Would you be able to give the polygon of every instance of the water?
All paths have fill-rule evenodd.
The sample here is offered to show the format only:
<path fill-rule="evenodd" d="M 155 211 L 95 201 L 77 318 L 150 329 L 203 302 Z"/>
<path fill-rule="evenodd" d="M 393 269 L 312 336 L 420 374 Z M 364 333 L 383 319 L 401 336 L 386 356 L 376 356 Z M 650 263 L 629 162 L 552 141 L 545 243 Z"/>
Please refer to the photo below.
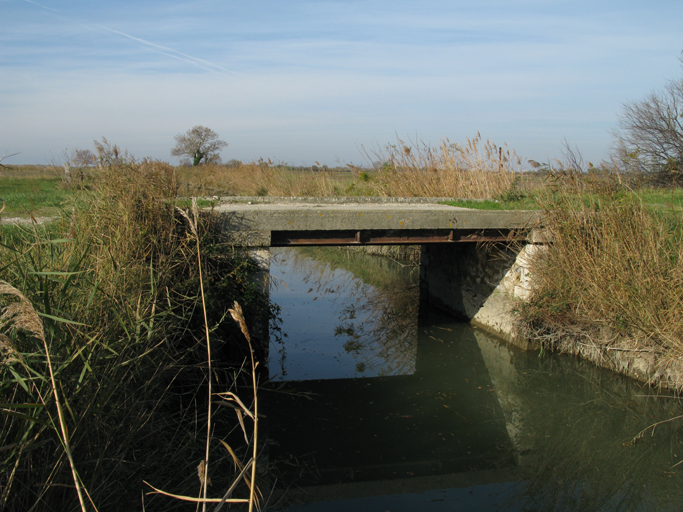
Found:
<path fill-rule="evenodd" d="M 274 475 L 291 488 L 284 498 L 288 511 L 309 511 L 496 510 L 631 510 L 682 510 L 683 431 L 682 420 L 666 421 L 683 413 L 680 400 L 571 358 L 521 352 L 472 327 L 420 306 L 416 272 L 389 260 L 332 248 L 300 251 L 290 249 L 274 251 L 270 271 L 280 283 L 270 297 L 282 307 L 283 330 L 288 336 L 281 345 L 271 344 L 269 366 L 274 390 L 262 392 L 263 410 L 267 417 L 268 457 Z M 660 425 L 633 441 L 644 428 L 663 421 Z"/>

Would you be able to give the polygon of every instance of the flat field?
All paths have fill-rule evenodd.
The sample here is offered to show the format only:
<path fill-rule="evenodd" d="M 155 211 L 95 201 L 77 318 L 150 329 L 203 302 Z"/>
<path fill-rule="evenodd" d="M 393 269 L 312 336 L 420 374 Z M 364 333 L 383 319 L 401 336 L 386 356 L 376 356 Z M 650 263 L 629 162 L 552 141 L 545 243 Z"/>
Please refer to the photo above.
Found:
<path fill-rule="evenodd" d="M 324 171 L 278 165 L 267 167 L 255 164 L 246 164 L 236 167 L 213 165 L 202 166 L 198 168 L 172 167 L 167 164 L 159 164 L 172 174 L 178 197 L 245 196 L 356 196 L 394 196 L 386 176 L 380 186 L 381 173 L 373 170 L 358 170 L 339 168 Z M 54 166 L 25 166 L 0 168 L 0 198 L 5 202 L 4 219 L 15 217 L 44 217 L 57 216 L 84 192 L 90 190 L 98 179 L 98 170 L 85 168 L 80 179 L 78 169 L 72 169 L 73 179 L 71 184 L 65 182 L 63 168 Z M 464 190 L 462 195 L 454 195 L 444 192 L 438 197 L 459 197 L 460 201 L 449 203 L 455 206 L 489 210 L 533 210 L 542 209 L 552 202 L 552 197 L 559 195 L 567 196 L 567 190 L 545 177 L 528 173 L 519 173 L 508 190 L 496 197 L 471 198 Z M 621 187 L 617 196 L 639 200 L 645 208 L 678 218 L 683 212 L 683 188 Z M 593 204 L 603 195 L 592 183 L 585 192 L 570 191 L 577 207 Z M 210 206 L 208 201 L 199 206 Z M 400 181 L 400 177 L 394 176 L 393 180 Z M 410 194 L 419 197 L 425 194 Z"/>

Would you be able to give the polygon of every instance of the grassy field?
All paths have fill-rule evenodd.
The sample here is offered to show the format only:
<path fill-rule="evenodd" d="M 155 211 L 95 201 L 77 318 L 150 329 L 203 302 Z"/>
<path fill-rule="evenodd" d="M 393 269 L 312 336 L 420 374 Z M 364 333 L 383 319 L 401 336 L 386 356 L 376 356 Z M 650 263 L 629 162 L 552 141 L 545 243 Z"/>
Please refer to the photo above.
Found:
<path fill-rule="evenodd" d="M 442 177 L 437 181 L 445 183 L 450 180 L 451 186 L 420 189 L 416 183 L 423 179 L 417 166 L 425 163 L 419 161 L 411 168 L 406 166 L 376 170 L 349 168 L 318 170 L 252 163 L 235 166 L 208 165 L 197 168 L 175 168 L 163 163 L 155 164 L 168 172 L 175 173 L 176 196 L 184 197 L 241 196 L 350 196 L 452 197 L 462 199 L 448 204 L 475 209 L 498 210 L 542 209 L 552 195 L 561 196 L 568 190 L 566 183 L 561 184 L 556 176 L 506 169 L 504 173 L 481 171 L 476 180 L 490 182 L 485 186 L 477 187 L 474 177 L 466 187 L 467 179 Z M 65 182 L 62 169 L 49 166 L 19 166 L 0 170 L 0 199 L 5 200 L 4 216 L 57 216 L 62 208 L 68 208 L 79 195 L 91 188 L 98 171 L 94 169 L 85 169 L 84 178 L 70 185 Z M 633 184 L 620 186 L 615 193 L 637 199 L 646 208 L 675 216 L 683 213 L 683 190 L 675 188 L 655 188 Z M 587 178 L 583 190 L 576 189 L 571 192 L 584 206 L 592 204 L 604 193 L 599 187 L 610 187 L 608 179 Z M 437 174 L 467 174 L 469 167 L 445 169 Z M 200 206 L 211 206 L 210 199 L 200 199 Z M 423 174 L 430 175 L 427 169 Z"/>
<path fill-rule="evenodd" d="M 65 185 L 62 176 L 51 168 L 42 168 L 30 166 L 24 168 L 6 169 L 0 170 L 0 199 L 4 200 L 6 207 L 4 214 L 8 216 L 27 216 L 31 214 L 35 216 L 49 216 L 57 214 L 61 205 L 70 197 L 74 195 L 76 189 L 68 189 Z"/>

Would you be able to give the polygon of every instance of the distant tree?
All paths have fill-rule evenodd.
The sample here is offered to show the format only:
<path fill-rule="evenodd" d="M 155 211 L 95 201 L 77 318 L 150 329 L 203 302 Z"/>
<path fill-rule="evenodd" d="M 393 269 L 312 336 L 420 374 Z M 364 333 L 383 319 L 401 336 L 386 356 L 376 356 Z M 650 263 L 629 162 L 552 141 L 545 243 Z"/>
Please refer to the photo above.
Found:
<path fill-rule="evenodd" d="M 683 79 L 668 81 L 663 90 L 650 93 L 645 99 L 624 104 L 622 112 L 619 117 L 619 129 L 614 133 L 616 140 L 614 158 L 625 168 L 653 173 L 662 177 L 667 176 L 680 183 L 683 178 Z M 683 56 L 680 61 L 683 65 Z"/>
<path fill-rule="evenodd" d="M 171 151 L 171 155 L 176 156 L 189 156 L 192 160 L 193 166 L 197 166 L 203 161 L 210 163 L 220 163 L 220 150 L 228 145 L 228 143 L 219 139 L 217 133 L 206 127 L 198 125 L 193 127 L 184 134 L 175 135 L 176 145 Z"/>
<path fill-rule="evenodd" d="M 92 151 L 87 149 L 83 150 L 75 149 L 70 156 L 69 160 L 71 164 L 77 167 L 95 167 L 97 160 L 95 156 Z"/>

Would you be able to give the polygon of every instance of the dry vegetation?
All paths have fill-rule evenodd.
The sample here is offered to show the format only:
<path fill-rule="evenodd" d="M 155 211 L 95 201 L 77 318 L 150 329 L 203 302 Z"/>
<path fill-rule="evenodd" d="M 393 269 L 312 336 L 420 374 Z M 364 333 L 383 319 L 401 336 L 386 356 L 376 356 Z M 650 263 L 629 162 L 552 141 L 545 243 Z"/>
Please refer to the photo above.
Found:
<path fill-rule="evenodd" d="M 545 224 L 553 243 L 538 255 L 532 270 L 536 285 L 530 301 L 520 309 L 530 334 L 550 349 L 584 355 L 616 370 L 634 372 L 652 383 L 683 390 L 683 224 L 680 213 L 675 210 L 664 212 L 648 207 L 618 174 L 605 174 L 601 180 L 590 180 L 576 171 L 565 169 L 556 175 L 539 199 L 546 212 Z M 630 355 L 624 362 L 608 361 L 616 351 Z"/>
<path fill-rule="evenodd" d="M 521 169 L 520 159 L 514 152 L 488 141 L 484 143 L 479 135 L 463 145 L 442 141 L 436 148 L 421 144 L 408 144 L 400 139 L 397 143 L 366 153 L 367 159 L 379 162 L 376 169 L 365 169 L 353 166 L 331 169 L 326 167 L 296 168 L 264 162 L 241 163 L 226 166 L 209 164 L 199 168 L 180 168 L 178 172 L 179 190 L 182 195 L 224 195 L 304 197 L 327 196 L 449 197 L 456 198 L 499 198 L 508 192 L 516 181 L 517 172 Z"/>
<path fill-rule="evenodd" d="M 248 502 L 253 479 L 232 481 L 241 471 L 234 466 L 254 468 L 252 448 L 246 446 L 233 408 L 221 407 L 209 414 L 206 325 L 221 358 L 241 363 L 251 352 L 236 323 L 224 320 L 233 300 L 242 302 L 247 319 L 269 305 L 248 277 L 253 268 L 247 259 L 224 248 L 212 231 L 211 216 L 189 222 L 176 210 L 174 168 L 153 162 L 118 161 L 99 171 L 55 225 L 2 229 L 0 244 L 0 448 L 3 453 L 0 474 L 0 510 L 175 510 L 188 506 L 166 496 L 148 496 L 153 490 L 143 480 L 168 493 L 197 497 L 203 484 L 198 475 L 197 464 L 208 464 L 207 445 L 212 453 L 211 474 L 213 492 L 229 501 L 237 497 Z M 213 393 L 232 401 L 240 372 L 226 367 L 213 368 Z M 249 391 L 238 405 L 249 427 L 253 396 Z M 230 433 L 237 426 L 240 442 L 234 443 Z M 207 439 L 205 425 L 213 421 L 212 435 Z M 200 269 L 206 293 L 200 293 Z M 203 252 L 199 265 L 197 247 Z M 248 381 L 254 373 L 244 370 Z"/>
<path fill-rule="evenodd" d="M 390 145 L 373 153 L 374 157 L 383 163 L 378 173 L 374 184 L 377 195 L 405 197 L 451 197 L 456 198 L 495 199 L 501 197 L 512 187 L 516 177 L 516 171 L 521 170 L 521 159 L 506 147 L 499 147 L 488 140 L 484 143 L 479 134 L 472 139 L 468 139 L 466 144 L 462 145 L 445 140 L 435 147 L 422 144 L 408 144 L 401 140 L 395 145 Z"/>
<path fill-rule="evenodd" d="M 293 168 L 282 165 L 270 165 L 265 162 L 252 162 L 229 166 L 208 164 L 198 168 L 178 168 L 179 194 L 186 196 L 211 196 L 215 195 L 304 197 L 355 195 L 353 186 L 354 178 L 353 174 L 343 169 L 325 170 L 314 170 L 310 168 Z"/>

